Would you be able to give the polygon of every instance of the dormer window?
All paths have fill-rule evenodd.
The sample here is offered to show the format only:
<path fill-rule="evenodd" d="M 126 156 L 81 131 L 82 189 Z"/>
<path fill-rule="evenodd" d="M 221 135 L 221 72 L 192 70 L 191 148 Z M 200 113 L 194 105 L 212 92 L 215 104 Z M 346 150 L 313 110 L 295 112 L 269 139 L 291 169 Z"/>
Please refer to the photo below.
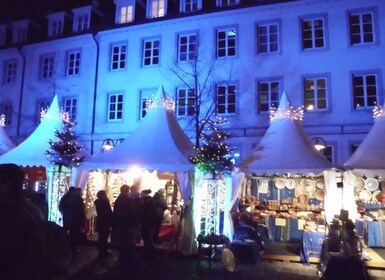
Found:
<path fill-rule="evenodd" d="M 13 25 L 13 35 L 12 42 L 15 43 L 21 43 L 26 41 L 27 39 L 27 32 L 28 24 L 27 20 L 23 20 L 23 21 L 14 22 Z"/>
<path fill-rule="evenodd" d="M 72 11 L 74 15 L 73 26 L 73 32 L 82 32 L 90 29 L 90 23 L 91 11 L 91 7 L 89 6 L 85 7 L 84 7 L 73 9 Z"/>
<path fill-rule="evenodd" d="M 64 12 L 59 12 L 61 13 L 56 13 L 48 15 L 47 17 L 49 21 L 48 33 L 48 37 L 53 37 L 58 36 L 63 34 L 64 26 Z"/>
<path fill-rule="evenodd" d="M 134 21 L 134 19 L 135 13 L 134 15 L 135 7 L 135 1 L 131 0 L 115 0 L 116 8 L 115 24 L 121 24 L 128 23 Z"/>
<path fill-rule="evenodd" d="M 180 3 L 180 11 L 183 13 L 187 13 L 201 10 L 202 6 L 202 0 L 181 0 Z"/>
<path fill-rule="evenodd" d="M 217 0 L 217 7 L 226 7 L 230 6 L 237 5 L 240 3 L 240 0 Z"/>
<path fill-rule="evenodd" d="M 147 17 L 150 18 L 155 18 L 162 17 L 166 15 L 167 5 L 167 1 L 163 0 L 148 0 L 147 3 Z"/>

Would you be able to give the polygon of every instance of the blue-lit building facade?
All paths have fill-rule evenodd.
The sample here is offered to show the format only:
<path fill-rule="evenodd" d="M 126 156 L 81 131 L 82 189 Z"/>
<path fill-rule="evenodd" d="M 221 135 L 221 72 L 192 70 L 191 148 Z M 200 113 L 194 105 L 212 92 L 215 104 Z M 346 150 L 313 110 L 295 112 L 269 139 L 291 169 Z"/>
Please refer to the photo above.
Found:
<path fill-rule="evenodd" d="M 5 131 L 15 143 L 19 143 L 31 134 L 39 122 L 41 108 L 46 108 L 57 93 L 62 107 L 77 120 L 76 132 L 82 145 L 93 154 L 101 153 L 103 139 L 119 139 L 127 137 L 140 123 L 145 114 L 146 100 L 153 97 L 161 84 L 169 96 L 175 99 L 176 106 L 175 115 L 188 136 L 194 137 L 193 129 L 189 124 L 194 87 L 191 83 L 187 85 L 174 73 L 176 69 L 185 69 L 188 74 L 194 61 L 199 68 L 197 72 L 212 94 L 206 105 L 215 104 L 216 114 L 229 120 L 224 129 L 232 134 L 229 142 L 239 155 L 239 162 L 254 148 L 269 126 L 270 106 L 276 106 L 283 91 L 287 92 L 292 107 L 304 107 L 303 126 L 310 138 L 321 137 L 328 143 L 323 152 L 335 165 L 343 165 L 373 126 L 372 109 L 384 103 L 385 39 L 385 1 L 373 0 L 294 0 L 290 1 L 248 0 L 108 0 L 102 1 L 74 1 L 72 6 L 52 7 L 38 20 L 28 17 L 0 21 L 0 110 L 5 116 Z"/>

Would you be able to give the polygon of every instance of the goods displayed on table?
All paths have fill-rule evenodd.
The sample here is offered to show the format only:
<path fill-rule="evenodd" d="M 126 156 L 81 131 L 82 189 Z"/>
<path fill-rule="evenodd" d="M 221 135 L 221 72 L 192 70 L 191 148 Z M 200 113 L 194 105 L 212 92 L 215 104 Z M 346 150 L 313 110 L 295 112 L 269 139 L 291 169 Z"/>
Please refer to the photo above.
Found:
<path fill-rule="evenodd" d="M 361 219 L 368 221 L 385 221 L 385 191 L 382 190 L 385 189 L 385 181 L 380 182 L 377 178 L 370 178 L 356 177 L 355 186 L 355 194 L 356 200 L 358 207 L 358 211 L 361 215 Z"/>
<path fill-rule="evenodd" d="M 265 178 L 258 178 L 247 185 L 247 189 L 244 191 L 239 203 L 240 214 L 243 212 L 250 212 L 253 216 L 254 222 L 264 224 L 268 227 L 273 241 L 296 241 L 301 240 L 303 231 L 316 232 L 325 232 L 325 219 L 323 213 L 324 191 L 324 180 L 319 178 L 315 179 L 303 178 L 275 178 L 269 180 Z"/>

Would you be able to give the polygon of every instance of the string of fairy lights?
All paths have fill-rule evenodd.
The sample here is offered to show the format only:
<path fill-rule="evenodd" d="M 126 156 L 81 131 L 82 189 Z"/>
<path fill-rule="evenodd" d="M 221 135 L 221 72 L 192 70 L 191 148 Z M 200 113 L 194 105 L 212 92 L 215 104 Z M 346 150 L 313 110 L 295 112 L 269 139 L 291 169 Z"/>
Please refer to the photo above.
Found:
<path fill-rule="evenodd" d="M 381 106 L 375 106 L 373 109 L 373 118 L 376 119 L 380 117 L 383 117 L 385 115 L 383 109 L 383 107 Z"/>
<path fill-rule="evenodd" d="M 286 119 L 297 120 L 302 121 L 304 112 L 304 108 L 303 106 L 296 108 L 295 108 L 288 103 L 285 107 L 281 108 L 281 107 L 276 108 L 275 106 L 271 106 L 270 109 L 270 121 L 273 121 L 279 119 Z"/>

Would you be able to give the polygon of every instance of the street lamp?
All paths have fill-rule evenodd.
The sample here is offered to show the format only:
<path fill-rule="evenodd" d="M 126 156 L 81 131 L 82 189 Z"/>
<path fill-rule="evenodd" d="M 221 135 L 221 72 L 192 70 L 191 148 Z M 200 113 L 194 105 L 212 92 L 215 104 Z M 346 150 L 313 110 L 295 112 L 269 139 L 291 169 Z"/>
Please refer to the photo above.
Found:
<path fill-rule="evenodd" d="M 319 137 L 315 137 L 311 139 L 312 142 L 315 148 L 319 151 L 320 151 L 326 148 L 327 144 L 325 140 L 323 138 Z"/>
<path fill-rule="evenodd" d="M 114 140 L 110 138 L 108 138 L 104 140 L 103 139 L 102 146 L 103 151 L 108 151 L 112 149 L 125 140 L 124 138 L 121 138 Z"/>

